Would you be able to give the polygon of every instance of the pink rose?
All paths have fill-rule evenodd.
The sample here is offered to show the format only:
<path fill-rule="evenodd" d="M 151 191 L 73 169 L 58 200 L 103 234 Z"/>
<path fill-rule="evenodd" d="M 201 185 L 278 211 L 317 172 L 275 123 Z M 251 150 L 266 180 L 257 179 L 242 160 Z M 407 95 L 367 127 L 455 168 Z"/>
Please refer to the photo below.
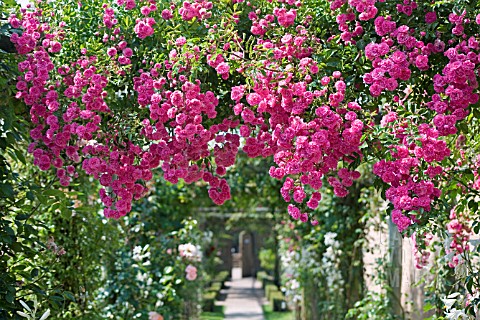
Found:
<path fill-rule="evenodd" d="M 425 22 L 428 24 L 434 23 L 437 19 L 437 17 L 436 12 L 428 12 L 427 14 L 426 12 L 425 18 Z"/>

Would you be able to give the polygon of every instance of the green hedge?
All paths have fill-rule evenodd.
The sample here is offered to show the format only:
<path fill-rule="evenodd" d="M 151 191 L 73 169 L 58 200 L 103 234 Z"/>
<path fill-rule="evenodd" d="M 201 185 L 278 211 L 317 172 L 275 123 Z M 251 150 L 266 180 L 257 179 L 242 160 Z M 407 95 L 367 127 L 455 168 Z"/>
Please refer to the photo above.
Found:
<path fill-rule="evenodd" d="M 213 292 L 215 292 L 216 296 L 216 298 L 217 298 L 219 294 L 222 287 L 222 283 L 220 282 L 213 282 L 211 286 L 209 287 L 208 291 Z"/>
<path fill-rule="evenodd" d="M 269 301 L 273 309 L 273 311 L 287 311 L 286 302 L 284 295 L 281 291 L 272 291 L 270 294 Z"/>
<path fill-rule="evenodd" d="M 229 272 L 227 271 L 221 271 L 214 277 L 213 281 L 216 282 L 221 282 L 223 287 L 224 282 L 228 279 L 229 276 Z"/>
<path fill-rule="evenodd" d="M 214 307 L 214 305 L 217 295 L 217 293 L 212 291 L 208 291 L 210 292 L 206 292 L 203 296 L 203 305 L 202 307 L 203 311 L 213 311 Z"/>
<path fill-rule="evenodd" d="M 268 301 L 269 299 L 270 301 L 270 297 L 273 292 L 279 292 L 278 287 L 276 285 L 272 284 L 267 284 L 265 288 L 265 295 Z"/>
<path fill-rule="evenodd" d="M 274 284 L 274 278 L 263 271 L 261 271 L 257 273 L 257 280 L 261 282 L 262 283 L 262 287 L 265 291 L 266 290 L 266 286 L 270 284 Z"/>

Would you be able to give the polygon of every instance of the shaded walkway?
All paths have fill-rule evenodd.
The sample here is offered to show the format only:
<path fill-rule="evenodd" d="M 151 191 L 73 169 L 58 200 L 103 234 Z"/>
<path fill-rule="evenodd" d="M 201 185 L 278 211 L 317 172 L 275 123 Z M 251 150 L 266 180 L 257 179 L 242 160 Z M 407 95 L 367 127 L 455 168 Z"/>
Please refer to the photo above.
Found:
<path fill-rule="evenodd" d="M 224 291 L 227 296 L 225 301 L 221 303 L 225 306 L 225 320 L 264 320 L 262 308 L 263 300 L 263 290 L 261 289 L 261 285 L 256 279 L 249 277 L 250 278 L 234 279 L 226 283 L 228 289 Z"/>

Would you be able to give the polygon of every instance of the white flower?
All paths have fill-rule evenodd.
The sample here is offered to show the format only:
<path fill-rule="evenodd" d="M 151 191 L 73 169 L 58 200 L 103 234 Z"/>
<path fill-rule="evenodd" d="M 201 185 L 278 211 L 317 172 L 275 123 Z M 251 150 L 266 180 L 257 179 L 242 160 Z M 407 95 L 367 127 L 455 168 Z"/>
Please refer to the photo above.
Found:
<path fill-rule="evenodd" d="M 441 299 L 445 306 L 448 311 L 452 306 L 453 306 L 456 301 L 456 299 L 452 299 L 444 298 L 446 299 Z"/>
<path fill-rule="evenodd" d="M 46 309 L 48 310 L 46 311 L 45 312 L 41 317 L 39 320 L 43 320 L 47 319 L 50 314 L 50 309 Z"/>
<path fill-rule="evenodd" d="M 142 283 L 146 282 L 147 278 L 148 278 L 148 274 L 146 273 L 144 273 L 138 272 L 136 277 L 137 281 L 142 282 Z"/>
<path fill-rule="evenodd" d="M 330 232 L 326 233 L 324 238 L 324 242 L 326 246 L 333 246 L 335 243 L 336 242 L 335 239 L 337 235 L 337 234 L 333 232 Z"/>
<path fill-rule="evenodd" d="M 29 311 L 29 312 L 33 312 L 32 311 L 30 308 L 24 301 L 20 300 L 19 301 L 25 309 Z"/>
<path fill-rule="evenodd" d="M 190 260 L 194 260 L 199 261 L 201 260 L 200 248 L 195 246 L 194 245 L 190 243 L 185 243 L 187 244 L 183 244 L 179 245 L 178 249 L 179 251 L 179 255 L 186 258 Z"/>
<path fill-rule="evenodd" d="M 132 258 L 136 261 L 138 261 L 142 260 L 142 254 L 141 256 L 142 251 L 142 247 L 140 246 L 136 246 L 133 250 L 133 254 Z"/>
<path fill-rule="evenodd" d="M 463 311 L 455 309 L 456 308 L 451 309 L 457 300 L 457 298 L 460 294 L 459 292 L 455 292 L 455 293 L 449 295 L 445 298 L 441 299 L 445 306 L 448 312 L 446 315 L 448 320 L 449 319 L 456 319 L 460 316 Z"/>
<path fill-rule="evenodd" d="M 462 319 L 468 319 L 468 317 L 464 312 L 463 310 L 458 310 L 454 308 L 453 309 L 449 311 L 449 312 L 445 314 L 447 319 L 453 320 Z"/>

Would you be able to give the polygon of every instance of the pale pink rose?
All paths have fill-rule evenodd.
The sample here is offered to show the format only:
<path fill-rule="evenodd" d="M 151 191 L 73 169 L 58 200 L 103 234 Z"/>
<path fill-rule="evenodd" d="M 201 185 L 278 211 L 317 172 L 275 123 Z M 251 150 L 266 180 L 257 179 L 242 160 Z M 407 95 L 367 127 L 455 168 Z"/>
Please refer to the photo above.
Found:
<path fill-rule="evenodd" d="M 197 268 L 195 266 L 189 265 L 186 268 L 185 273 L 186 271 L 186 279 L 190 281 L 192 281 L 196 279 L 197 277 Z"/>
<path fill-rule="evenodd" d="M 149 320 L 162 320 L 164 319 L 162 315 L 161 315 L 156 312 L 149 312 Z"/>

